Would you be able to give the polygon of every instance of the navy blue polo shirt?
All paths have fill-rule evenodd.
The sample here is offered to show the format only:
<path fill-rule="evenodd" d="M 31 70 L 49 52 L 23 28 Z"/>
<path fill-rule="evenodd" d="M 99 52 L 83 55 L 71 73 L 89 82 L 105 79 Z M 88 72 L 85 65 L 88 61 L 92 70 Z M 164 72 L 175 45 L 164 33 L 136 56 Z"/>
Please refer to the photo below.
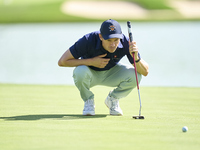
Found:
<path fill-rule="evenodd" d="M 92 58 L 100 55 L 107 54 L 104 58 L 110 58 L 110 60 L 108 64 L 103 68 L 99 68 L 92 66 L 88 66 L 92 69 L 97 71 L 101 71 L 108 70 L 113 67 L 126 55 L 129 60 L 130 63 L 133 64 L 133 59 L 129 52 L 129 38 L 127 37 L 123 34 L 123 38 L 119 40 L 121 41 L 120 42 L 115 52 L 113 53 L 111 53 L 105 50 L 102 45 L 102 41 L 100 40 L 99 35 L 100 31 L 96 31 L 85 35 L 80 39 L 73 45 L 69 48 L 71 53 L 75 59 L 79 59 L 81 56 L 81 60 L 82 59 Z"/>

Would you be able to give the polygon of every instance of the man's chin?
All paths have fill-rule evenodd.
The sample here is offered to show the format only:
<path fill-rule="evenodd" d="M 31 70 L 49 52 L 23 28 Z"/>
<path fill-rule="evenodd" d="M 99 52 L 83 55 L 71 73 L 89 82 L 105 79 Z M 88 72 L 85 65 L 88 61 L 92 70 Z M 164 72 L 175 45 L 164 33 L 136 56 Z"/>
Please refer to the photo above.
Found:
<path fill-rule="evenodd" d="M 110 49 L 109 52 L 111 53 L 113 53 L 117 50 L 115 49 Z"/>

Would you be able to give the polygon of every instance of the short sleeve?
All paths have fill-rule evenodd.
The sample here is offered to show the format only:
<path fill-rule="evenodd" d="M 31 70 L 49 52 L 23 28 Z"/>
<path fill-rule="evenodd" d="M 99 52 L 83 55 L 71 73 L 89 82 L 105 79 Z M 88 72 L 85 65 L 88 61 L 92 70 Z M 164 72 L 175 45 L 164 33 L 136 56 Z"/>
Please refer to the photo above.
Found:
<path fill-rule="evenodd" d="M 75 59 L 77 59 L 86 54 L 87 53 L 88 41 L 84 35 L 81 39 L 80 39 L 73 45 L 69 48 L 71 53 Z"/>

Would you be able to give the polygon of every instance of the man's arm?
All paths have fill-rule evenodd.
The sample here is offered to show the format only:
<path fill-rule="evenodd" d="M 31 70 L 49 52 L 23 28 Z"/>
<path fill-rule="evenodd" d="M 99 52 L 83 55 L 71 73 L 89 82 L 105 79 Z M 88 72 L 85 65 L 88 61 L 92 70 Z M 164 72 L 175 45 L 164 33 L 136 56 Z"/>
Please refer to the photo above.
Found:
<path fill-rule="evenodd" d="M 149 71 L 148 72 L 149 67 L 147 63 L 142 59 L 140 61 L 136 63 L 137 72 L 145 76 L 147 76 Z M 134 65 L 134 64 L 133 63 L 133 65 Z"/>
<path fill-rule="evenodd" d="M 147 76 L 149 71 L 149 66 L 147 62 L 145 62 L 142 58 L 140 61 L 136 63 L 137 72 L 145 76 Z M 138 48 L 136 44 L 136 42 L 132 41 L 134 42 L 129 42 L 129 51 L 132 56 L 133 56 L 132 54 L 133 52 L 136 54 L 134 54 L 135 61 L 139 60 L 138 53 Z M 135 67 L 133 63 L 132 65 Z"/>
<path fill-rule="evenodd" d="M 90 60 L 88 59 L 75 59 L 71 53 L 70 50 L 67 50 L 61 57 L 58 62 L 58 65 L 62 67 L 73 67 L 81 65 L 84 65 L 89 66 L 90 64 Z"/>
<path fill-rule="evenodd" d="M 104 58 L 107 54 L 100 55 L 96 57 L 87 59 L 75 59 L 71 53 L 69 49 L 61 56 L 61 57 L 58 62 L 58 65 L 62 67 L 74 67 L 82 65 L 91 66 L 97 67 L 99 68 L 103 68 L 107 65 L 110 60 L 111 59 Z"/>

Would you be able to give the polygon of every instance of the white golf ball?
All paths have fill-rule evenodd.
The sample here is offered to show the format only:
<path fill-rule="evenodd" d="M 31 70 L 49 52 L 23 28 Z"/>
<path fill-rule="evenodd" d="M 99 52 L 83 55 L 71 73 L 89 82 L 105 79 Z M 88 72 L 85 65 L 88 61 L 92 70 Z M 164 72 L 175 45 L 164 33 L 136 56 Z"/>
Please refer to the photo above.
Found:
<path fill-rule="evenodd" d="M 188 127 L 186 126 L 185 125 L 182 129 L 183 132 L 187 132 L 188 131 Z"/>

